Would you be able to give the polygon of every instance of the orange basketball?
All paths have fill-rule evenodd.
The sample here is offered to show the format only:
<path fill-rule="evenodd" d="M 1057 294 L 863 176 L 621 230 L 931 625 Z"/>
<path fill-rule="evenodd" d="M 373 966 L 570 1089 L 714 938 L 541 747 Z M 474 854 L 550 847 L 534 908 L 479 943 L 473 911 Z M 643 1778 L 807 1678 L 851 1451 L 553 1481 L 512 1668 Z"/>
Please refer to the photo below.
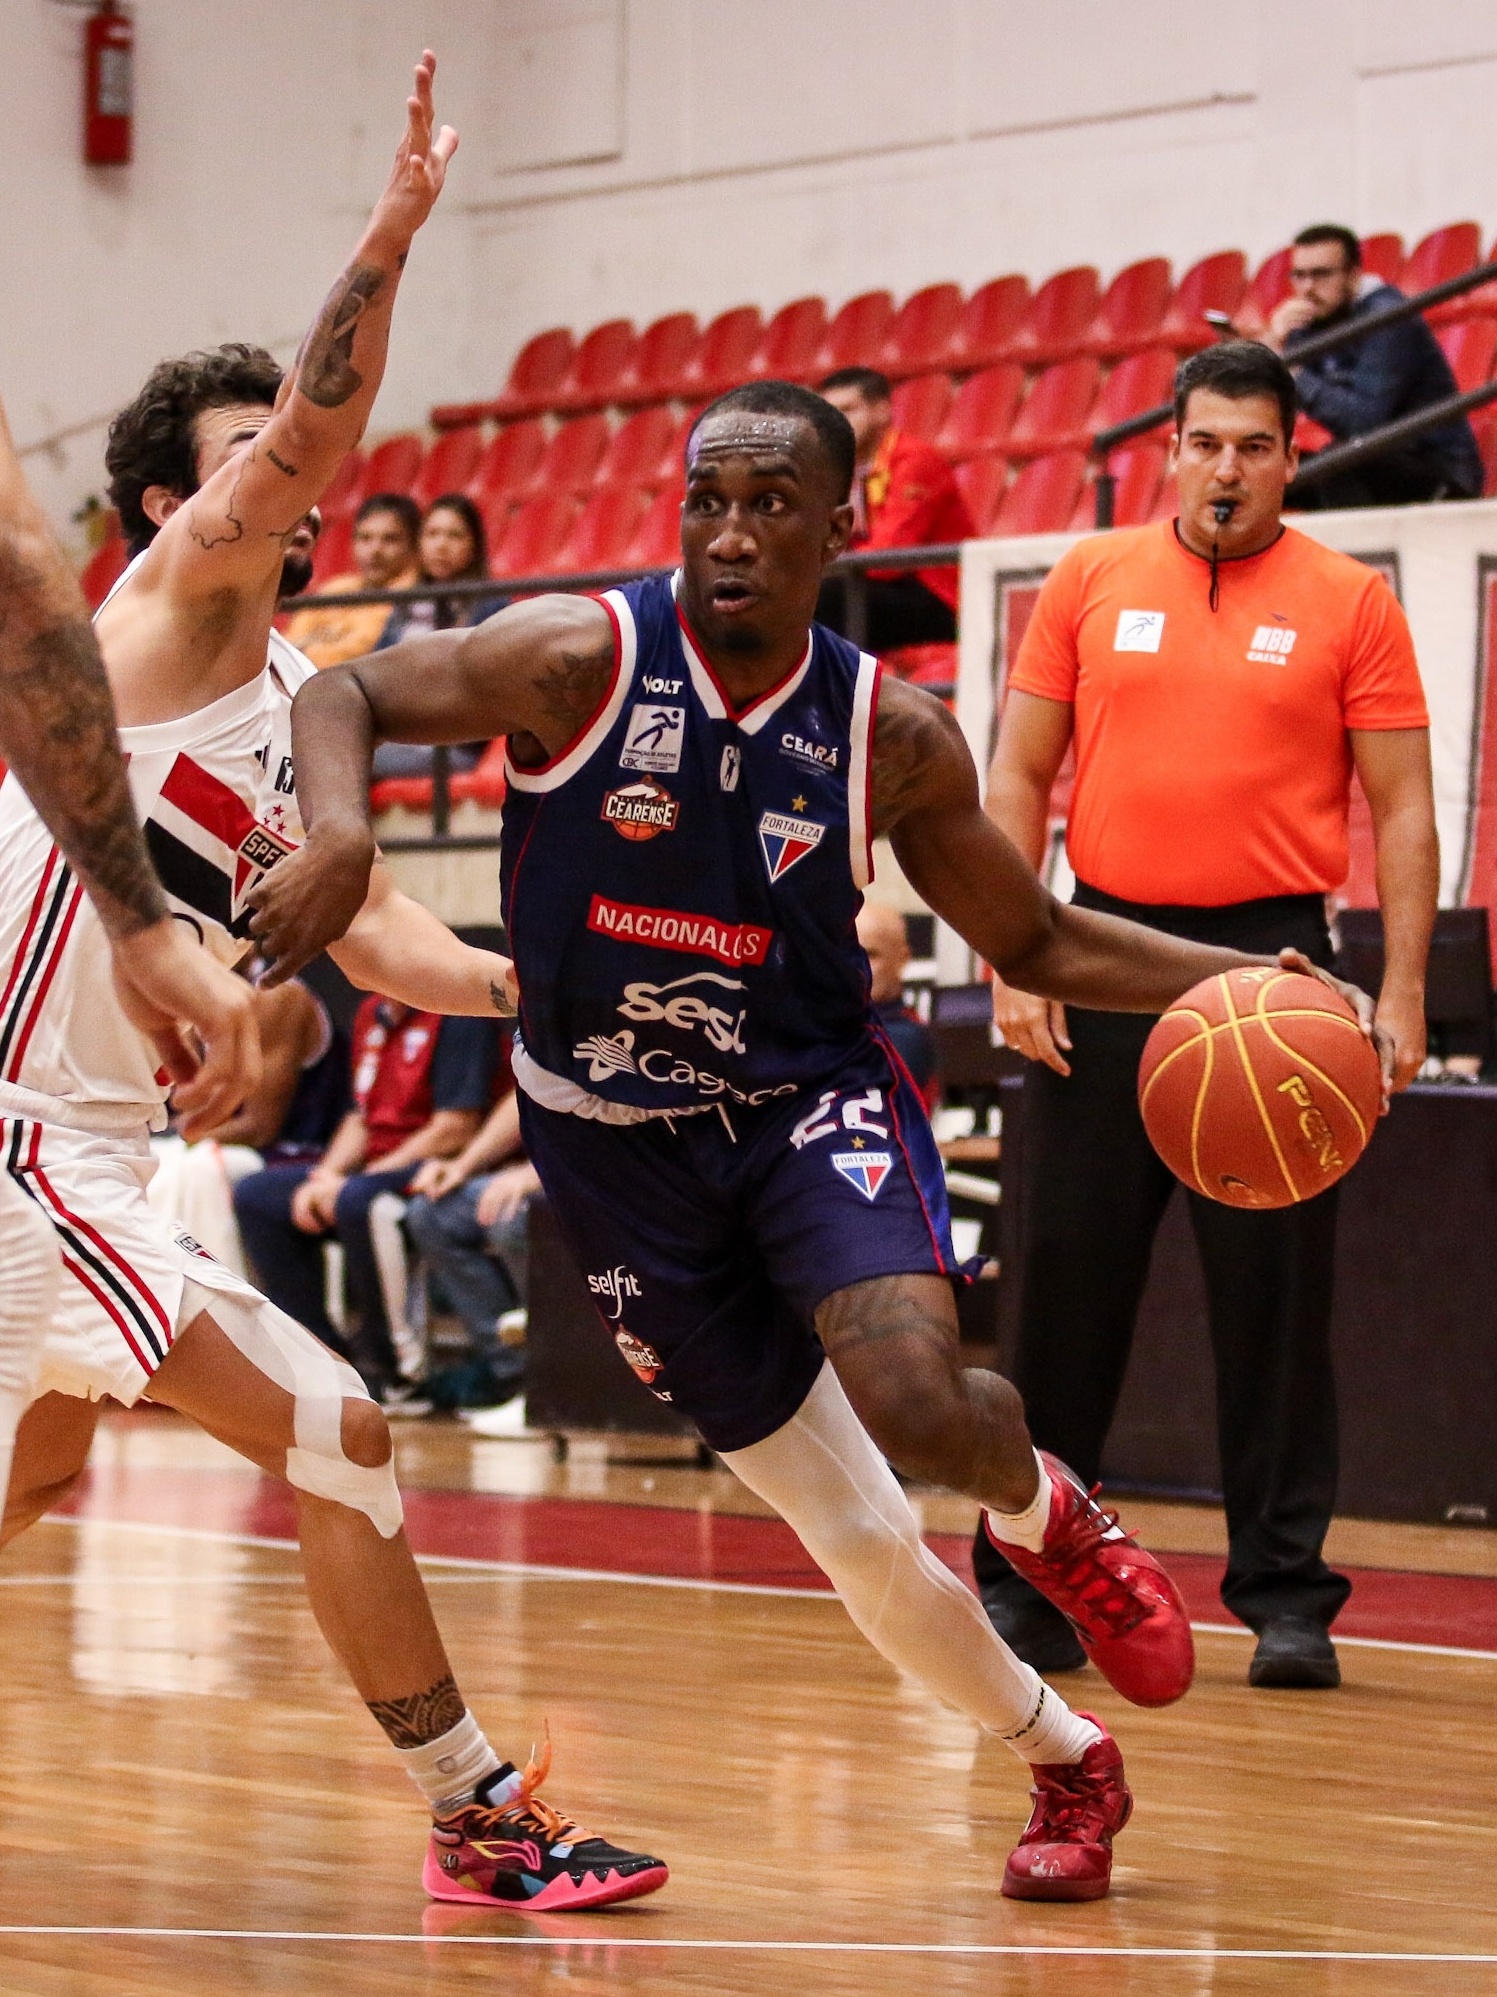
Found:
<path fill-rule="evenodd" d="M 1165 1011 L 1148 1038 L 1140 1066 L 1139 1101 L 1148 1136 L 1167 1165 L 1189 1187 L 1230 1206 L 1279 1208 L 1313 1196 L 1341 1178 L 1365 1149 L 1382 1107 L 1379 1060 L 1349 1004 L 1315 978 L 1270 967 L 1233 971 L 1201 982 Z"/>

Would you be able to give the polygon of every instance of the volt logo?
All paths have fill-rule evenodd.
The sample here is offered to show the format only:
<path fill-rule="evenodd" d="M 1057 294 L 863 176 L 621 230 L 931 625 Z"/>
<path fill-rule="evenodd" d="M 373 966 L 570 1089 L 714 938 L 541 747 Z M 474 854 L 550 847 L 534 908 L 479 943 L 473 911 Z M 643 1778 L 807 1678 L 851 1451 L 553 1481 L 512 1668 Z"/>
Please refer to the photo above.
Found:
<path fill-rule="evenodd" d="M 821 843 L 825 830 L 824 825 L 801 818 L 766 812 L 759 820 L 759 837 L 770 881 L 778 881 L 795 865 Z"/>
<path fill-rule="evenodd" d="M 886 1152 L 852 1152 L 831 1153 L 831 1162 L 839 1174 L 852 1185 L 871 1203 L 876 1197 L 892 1168 L 892 1156 Z"/>

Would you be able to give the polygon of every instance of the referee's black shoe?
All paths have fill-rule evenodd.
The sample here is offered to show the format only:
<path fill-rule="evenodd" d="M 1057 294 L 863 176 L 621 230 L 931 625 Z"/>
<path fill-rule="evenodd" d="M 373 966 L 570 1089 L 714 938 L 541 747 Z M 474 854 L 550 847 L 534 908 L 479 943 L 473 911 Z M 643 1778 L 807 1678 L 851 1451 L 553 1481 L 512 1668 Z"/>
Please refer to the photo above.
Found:
<path fill-rule="evenodd" d="M 1056 1675 L 1083 1669 L 1089 1660 L 1069 1620 L 1019 1575 L 1009 1572 L 985 1582 L 980 1589 L 980 1599 L 992 1626 L 1011 1650 L 1023 1661 L 1043 1675 Z"/>
<path fill-rule="evenodd" d="M 1258 1688 L 1289 1689 L 1334 1689 L 1340 1685 L 1341 1675 L 1336 1651 L 1324 1624 L 1303 1616 L 1282 1616 L 1267 1620 L 1259 1633 L 1258 1642 L 1248 1670 L 1248 1685 Z"/>

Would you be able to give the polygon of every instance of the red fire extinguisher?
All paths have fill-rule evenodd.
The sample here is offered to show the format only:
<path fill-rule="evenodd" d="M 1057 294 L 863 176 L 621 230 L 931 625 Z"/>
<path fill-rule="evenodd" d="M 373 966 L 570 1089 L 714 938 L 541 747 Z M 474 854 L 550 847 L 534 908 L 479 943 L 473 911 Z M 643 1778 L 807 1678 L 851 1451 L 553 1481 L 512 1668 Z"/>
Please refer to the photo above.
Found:
<path fill-rule="evenodd" d="M 118 0 L 102 0 L 85 25 L 84 157 L 89 164 L 124 164 L 132 159 L 133 123 L 133 22 L 119 9 Z"/>

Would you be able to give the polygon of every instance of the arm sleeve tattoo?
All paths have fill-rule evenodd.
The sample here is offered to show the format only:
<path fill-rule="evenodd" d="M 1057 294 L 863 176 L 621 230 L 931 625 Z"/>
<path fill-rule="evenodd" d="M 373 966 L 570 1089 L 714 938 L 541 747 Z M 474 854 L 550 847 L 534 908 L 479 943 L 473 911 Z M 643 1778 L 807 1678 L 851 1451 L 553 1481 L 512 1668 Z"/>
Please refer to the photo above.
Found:
<path fill-rule="evenodd" d="M 372 266 L 356 263 L 338 280 L 307 340 L 297 376 L 297 390 L 320 408 L 337 409 L 349 401 L 363 385 L 363 376 L 353 364 L 353 350 L 360 320 L 371 303 L 385 287 L 387 274 Z"/>
<path fill-rule="evenodd" d="M 118 742 L 112 697 L 94 636 L 85 618 L 58 604 L 59 594 L 0 529 L 0 750 L 88 892 L 111 935 L 127 935 L 161 918 L 168 911 L 134 812 Z"/>

